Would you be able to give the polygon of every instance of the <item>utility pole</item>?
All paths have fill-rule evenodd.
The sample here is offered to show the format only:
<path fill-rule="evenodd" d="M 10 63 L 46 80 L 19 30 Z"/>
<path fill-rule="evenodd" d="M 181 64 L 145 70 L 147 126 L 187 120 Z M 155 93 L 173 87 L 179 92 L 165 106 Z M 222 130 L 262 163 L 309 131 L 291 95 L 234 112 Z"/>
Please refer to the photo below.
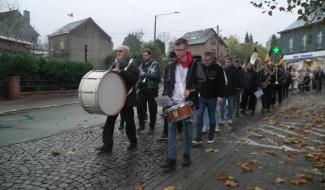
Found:
<path fill-rule="evenodd" d="M 155 15 L 154 26 L 154 44 L 156 40 L 156 24 L 157 20 L 156 22 L 157 18 L 157 15 Z"/>
<path fill-rule="evenodd" d="M 86 62 L 88 61 L 88 57 L 87 59 L 88 55 L 87 57 L 88 49 L 88 45 L 85 45 L 84 47 L 85 61 Z"/>
<path fill-rule="evenodd" d="M 217 60 L 220 61 L 219 58 L 219 25 L 217 25 L 217 41 L 216 39 L 217 47 Z"/>

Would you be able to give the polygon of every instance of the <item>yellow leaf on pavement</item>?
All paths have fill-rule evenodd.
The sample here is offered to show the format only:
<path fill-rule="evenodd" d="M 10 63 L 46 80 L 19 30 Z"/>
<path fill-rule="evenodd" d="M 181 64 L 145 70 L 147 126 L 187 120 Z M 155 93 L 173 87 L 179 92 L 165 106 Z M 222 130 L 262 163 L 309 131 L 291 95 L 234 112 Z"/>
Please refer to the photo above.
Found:
<path fill-rule="evenodd" d="M 279 177 L 278 176 L 275 180 L 276 183 L 285 183 L 287 181 L 283 178 Z"/>
<path fill-rule="evenodd" d="M 165 190 L 176 190 L 175 186 L 168 186 L 163 189 Z"/>

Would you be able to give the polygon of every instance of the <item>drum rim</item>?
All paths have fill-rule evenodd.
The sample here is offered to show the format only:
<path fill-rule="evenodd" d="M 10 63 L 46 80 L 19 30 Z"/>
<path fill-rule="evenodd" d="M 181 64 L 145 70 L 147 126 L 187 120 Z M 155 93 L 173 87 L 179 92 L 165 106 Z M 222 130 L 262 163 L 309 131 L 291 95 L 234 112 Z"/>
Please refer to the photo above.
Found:
<path fill-rule="evenodd" d="M 98 97 L 98 102 L 99 108 L 102 112 L 103 113 L 106 115 L 113 116 L 111 115 L 115 115 L 119 113 L 120 113 L 120 112 L 123 108 L 126 102 L 126 97 L 127 97 L 126 95 L 127 91 L 125 83 L 122 77 L 117 73 L 111 71 L 107 71 L 103 76 L 103 79 L 107 74 L 112 73 L 113 73 L 119 77 L 120 77 L 120 78 L 122 82 L 125 94 L 124 94 L 122 103 L 119 109 L 117 109 L 117 111 L 111 114 L 108 114 L 104 112 L 102 107 L 99 102 L 99 98 Z M 101 80 L 98 84 L 97 88 L 99 87 L 102 81 Z"/>

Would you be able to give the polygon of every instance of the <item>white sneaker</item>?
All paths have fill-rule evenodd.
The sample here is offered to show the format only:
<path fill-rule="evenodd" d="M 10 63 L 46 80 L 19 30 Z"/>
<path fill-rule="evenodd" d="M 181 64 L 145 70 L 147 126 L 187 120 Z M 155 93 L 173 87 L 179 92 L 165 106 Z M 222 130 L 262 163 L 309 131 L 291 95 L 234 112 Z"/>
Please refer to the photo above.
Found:
<path fill-rule="evenodd" d="M 207 144 L 210 144 L 215 142 L 213 138 L 211 140 L 210 138 L 207 142 Z"/>
<path fill-rule="evenodd" d="M 208 126 L 206 125 L 204 125 L 202 131 L 203 133 L 207 133 L 208 131 Z"/>
<path fill-rule="evenodd" d="M 193 145 L 197 145 L 202 144 L 202 141 L 193 140 L 192 143 Z"/>
<path fill-rule="evenodd" d="M 230 118 L 228 121 L 229 126 L 230 125 L 234 124 L 233 123 L 233 122 Z"/>
<path fill-rule="evenodd" d="M 224 120 L 220 120 L 219 125 L 224 125 L 225 124 Z"/>
<path fill-rule="evenodd" d="M 220 132 L 220 130 L 218 126 L 217 127 L 216 125 L 215 132 Z"/>

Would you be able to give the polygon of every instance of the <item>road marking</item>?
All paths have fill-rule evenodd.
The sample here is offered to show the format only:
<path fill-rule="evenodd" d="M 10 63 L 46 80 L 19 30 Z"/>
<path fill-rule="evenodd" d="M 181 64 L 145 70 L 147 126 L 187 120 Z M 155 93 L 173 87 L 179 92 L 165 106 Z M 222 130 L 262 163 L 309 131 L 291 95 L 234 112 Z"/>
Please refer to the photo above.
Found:
<path fill-rule="evenodd" d="M 286 138 L 286 136 L 273 132 L 273 131 L 261 128 L 260 129 L 260 130 L 266 133 L 268 133 L 276 136 L 280 138 Z"/>
<path fill-rule="evenodd" d="M 319 134 L 321 133 L 314 132 L 310 130 L 304 130 L 308 133 L 310 133 L 316 135 L 316 136 L 325 137 L 325 135 L 323 134 Z M 297 127 L 293 127 L 292 125 L 292 127 L 285 124 L 282 124 L 280 125 L 289 129 L 295 128 Z"/>

